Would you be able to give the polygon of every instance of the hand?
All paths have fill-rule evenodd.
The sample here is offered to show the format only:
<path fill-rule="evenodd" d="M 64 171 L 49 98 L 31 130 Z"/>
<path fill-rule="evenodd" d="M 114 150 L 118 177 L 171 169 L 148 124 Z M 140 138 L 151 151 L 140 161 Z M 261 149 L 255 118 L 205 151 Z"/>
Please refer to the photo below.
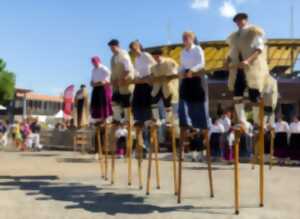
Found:
<path fill-rule="evenodd" d="M 223 64 L 223 68 L 226 70 L 229 70 L 229 61 L 227 60 L 225 60 Z"/>
<path fill-rule="evenodd" d="M 244 68 L 249 66 L 250 62 L 247 60 L 243 60 L 245 61 L 242 61 L 239 65 L 240 68 Z"/>
<path fill-rule="evenodd" d="M 185 73 L 185 77 L 188 78 L 192 78 L 193 74 L 193 72 L 191 71 L 189 71 Z"/>

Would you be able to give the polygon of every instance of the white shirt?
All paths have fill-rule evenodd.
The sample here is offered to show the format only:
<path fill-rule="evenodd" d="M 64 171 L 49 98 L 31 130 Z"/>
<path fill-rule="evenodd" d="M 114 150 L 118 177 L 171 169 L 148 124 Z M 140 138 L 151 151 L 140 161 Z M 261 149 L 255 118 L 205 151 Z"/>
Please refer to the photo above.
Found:
<path fill-rule="evenodd" d="M 98 82 L 105 82 L 103 81 L 109 82 L 110 80 L 111 73 L 109 69 L 110 68 L 108 68 L 102 64 L 100 64 L 98 68 L 94 68 L 92 71 L 92 76 L 91 81 L 95 83 Z"/>
<path fill-rule="evenodd" d="M 215 133 L 223 133 L 225 132 L 225 128 L 224 127 L 221 123 L 217 122 L 217 123 L 211 125 L 210 130 L 210 134 Z"/>
<path fill-rule="evenodd" d="M 132 71 L 134 69 L 133 66 L 131 59 L 127 51 L 122 49 L 120 49 L 119 54 L 117 54 L 115 61 L 117 63 L 122 63 L 124 66 L 125 71 Z"/>
<path fill-rule="evenodd" d="M 290 125 L 290 133 L 295 134 L 300 134 L 300 121 L 296 122 L 292 122 Z"/>
<path fill-rule="evenodd" d="M 121 128 L 121 127 L 117 129 L 115 133 L 115 136 L 116 138 L 127 137 L 128 132 L 126 128 Z"/>
<path fill-rule="evenodd" d="M 287 132 L 285 133 L 289 132 L 289 126 L 287 122 L 285 121 L 279 121 L 281 122 L 276 122 L 275 125 L 275 130 L 276 134 L 278 132 Z"/>
<path fill-rule="evenodd" d="M 194 43 L 190 49 L 183 49 L 181 53 L 181 63 L 180 72 L 183 72 L 188 69 L 194 72 L 196 72 L 204 68 L 205 66 L 205 59 L 204 52 L 200 46 L 198 45 L 194 45 Z"/>
<path fill-rule="evenodd" d="M 225 132 L 228 132 L 230 130 L 231 126 L 231 121 L 229 117 L 228 116 L 224 116 L 224 117 L 220 119 L 220 122 L 223 126 L 225 130 Z"/>
<path fill-rule="evenodd" d="M 139 78 L 142 78 L 150 75 L 151 72 L 150 71 L 151 67 L 156 63 L 155 61 L 149 53 L 145 52 L 144 51 L 141 55 L 136 57 L 135 62 L 135 76 Z"/>

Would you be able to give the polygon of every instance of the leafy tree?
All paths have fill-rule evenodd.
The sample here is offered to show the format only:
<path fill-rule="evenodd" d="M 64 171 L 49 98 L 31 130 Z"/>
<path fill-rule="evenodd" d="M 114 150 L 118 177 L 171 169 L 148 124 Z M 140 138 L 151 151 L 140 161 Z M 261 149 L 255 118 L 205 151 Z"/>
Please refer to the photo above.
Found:
<path fill-rule="evenodd" d="M 4 104 L 6 104 L 14 98 L 15 90 L 15 74 L 6 70 L 6 64 L 1 58 L 0 61 L 0 104 L 6 105 Z"/>

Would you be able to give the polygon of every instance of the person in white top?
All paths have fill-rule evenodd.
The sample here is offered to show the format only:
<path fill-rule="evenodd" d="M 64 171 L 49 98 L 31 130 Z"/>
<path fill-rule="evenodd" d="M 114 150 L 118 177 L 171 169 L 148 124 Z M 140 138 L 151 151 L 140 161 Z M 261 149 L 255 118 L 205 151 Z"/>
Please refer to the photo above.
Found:
<path fill-rule="evenodd" d="M 207 96 L 206 83 L 206 79 L 203 75 L 196 74 L 205 67 L 205 58 L 203 50 L 200 46 L 195 44 L 195 34 L 192 32 L 184 32 L 182 38 L 183 36 L 183 41 L 184 47 L 181 53 L 181 65 L 179 69 L 182 79 L 180 83 L 180 98 L 179 105 L 178 109 L 179 121 L 181 127 L 187 127 L 191 126 L 194 128 L 204 129 L 208 130 L 208 115 L 206 105 Z"/>
<path fill-rule="evenodd" d="M 225 132 L 226 133 L 228 133 L 231 127 L 231 112 L 229 111 L 228 111 L 224 112 L 224 113 L 220 119 L 221 124 L 224 126 Z"/>
<path fill-rule="evenodd" d="M 298 117 L 294 117 L 293 120 L 293 121 L 290 125 L 290 133 L 293 134 L 300 134 L 300 122 Z"/>
<path fill-rule="evenodd" d="M 293 121 L 290 125 L 290 134 L 291 132 L 290 141 L 290 145 L 289 156 L 291 159 L 292 160 L 300 160 L 300 124 L 299 117 L 294 117 Z"/>
<path fill-rule="evenodd" d="M 115 132 L 115 135 L 117 147 L 117 155 L 119 158 L 123 158 L 125 153 L 126 144 L 127 140 L 128 131 L 125 125 L 123 124 L 119 124 L 119 125 Z"/>
<path fill-rule="evenodd" d="M 222 140 L 224 136 L 222 135 L 225 133 L 225 129 L 223 125 L 220 121 L 221 120 L 213 119 L 212 122 L 212 124 L 209 131 L 210 135 L 210 140 L 211 154 L 213 158 L 221 158 L 222 154 L 223 142 Z"/>
<path fill-rule="evenodd" d="M 290 128 L 288 123 L 285 121 L 284 121 L 280 116 L 275 124 L 275 132 L 278 133 L 289 133 Z"/>
<path fill-rule="evenodd" d="M 274 156 L 282 159 L 287 158 L 288 154 L 288 140 L 289 126 L 287 122 L 281 119 L 283 118 L 279 117 L 278 117 L 277 121 L 275 124 L 275 130 L 274 149 Z"/>
<path fill-rule="evenodd" d="M 137 123 L 144 124 L 144 122 L 151 120 L 151 108 L 152 98 L 151 96 L 152 86 L 144 80 L 148 80 L 151 74 L 151 70 L 152 66 L 156 63 L 153 57 L 147 52 L 143 51 L 143 47 L 139 41 L 133 41 L 130 45 L 130 50 L 135 58 L 134 62 L 135 72 L 135 81 L 139 82 L 135 86 L 133 94 L 132 107 L 134 119 Z"/>
<path fill-rule="evenodd" d="M 110 75 L 111 75 L 110 71 L 107 67 L 102 64 L 100 59 L 97 55 L 91 59 L 91 61 L 94 67 L 92 71 L 91 83 L 90 83 L 93 89 L 92 93 L 91 102 L 91 115 L 92 119 L 96 122 L 102 122 L 104 121 L 111 116 L 112 116 L 112 89 L 110 83 Z"/>

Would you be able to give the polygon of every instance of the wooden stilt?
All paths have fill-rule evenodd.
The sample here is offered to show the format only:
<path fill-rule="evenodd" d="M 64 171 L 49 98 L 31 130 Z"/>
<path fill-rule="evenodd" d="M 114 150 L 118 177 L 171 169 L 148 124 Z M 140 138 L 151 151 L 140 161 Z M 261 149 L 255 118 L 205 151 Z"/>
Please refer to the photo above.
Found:
<path fill-rule="evenodd" d="M 104 168 L 105 166 L 105 180 L 108 180 L 108 130 L 106 122 L 104 125 L 104 141 L 103 145 L 104 151 L 104 158 L 105 160 L 104 164 L 105 162 Z"/>
<path fill-rule="evenodd" d="M 101 132 L 100 134 L 101 130 L 100 127 L 97 126 L 96 129 L 96 138 L 97 142 L 98 154 L 98 159 L 100 167 L 100 173 L 102 178 L 104 178 L 104 168 L 103 159 L 102 152 L 101 137 Z"/>
<path fill-rule="evenodd" d="M 259 162 L 260 166 L 259 171 L 260 172 L 259 177 L 259 184 L 260 202 L 260 207 L 263 207 L 264 205 L 264 103 L 263 99 L 260 100 L 259 111 L 260 126 L 259 129 Z"/>
<path fill-rule="evenodd" d="M 209 141 L 209 130 L 207 129 L 208 130 L 204 130 L 204 138 L 207 150 L 207 157 L 208 173 L 209 181 L 210 193 L 210 197 L 212 198 L 214 197 L 213 182 L 212 174 L 211 159 L 211 151 Z"/>
<path fill-rule="evenodd" d="M 138 169 L 139 185 L 139 189 L 143 189 L 142 171 L 142 167 L 143 151 L 143 142 L 142 127 L 138 126 L 136 129 L 137 144 L 136 145 L 136 154 L 138 161 Z"/>
<path fill-rule="evenodd" d="M 117 147 L 115 137 L 114 135 L 113 137 L 112 143 L 112 147 L 111 154 L 112 152 L 111 159 L 111 184 L 113 185 L 115 182 L 115 165 L 116 151 Z M 115 134 L 116 128 L 114 124 L 112 127 L 112 131 L 113 135 Z"/>
<path fill-rule="evenodd" d="M 273 128 L 271 128 L 270 133 L 270 139 L 271 137 L 270 141 L 271 139 L 270 146 L 270 156 L 269 160 L 270 158 L 269 165 L 270 163 L 269 169 L 271 170 L 273 166 L 274 152 L 274 146 L 275 132 Z"/>
<path fill-rule="evenodd" d="M 157 131 L 158 133 L 157 127 L 154 127 L 154 133 L 152 134 L 154 134 L 153 138 L 154 136 L 153 142 L 154 140 L 154 144 L 155 160 L 156 175 L 156 179 L 157 189 L 160 189 L 160 174 L 159 159 L 158 155 L 159 151 L 159 147 L 158 136 Z"/>
<path fill-rule="evenodd" d="M 240 186 L 240 182 L 239 165 L 239 148 L 241 133 L 239 130 L 236 130 L 235 132 L 235 136 L 234 153 L 234 185 L 235 203 L 235 214 L 239 214 L 240 200 L 240 190 L 239 192 Z"/>
<path fill-rule="evenodd" d="M 127 146 L 127 151 L 128 169 L 128 185 L 131 186 L 132 184 L 132 117 L 131 108 L 128 108 L 126 114 L 127 112 L 128 122 L 128 129 Z"/>
<path fill-rule="evenodd" d="M 182 166 L 183 158 L 184 148 L 184 144 L 186 136 L 186 132 L 185 128 L 181 128 L 180 133 L 180 146 L 179 150 L 178 167 L 178 187 L 177 202 L 180 203 L 181 203 L 182 187 Z"/>
<path fill-rule="evenodd" d="M 174 194 L 177 195 L 178 193 L 178 186 L 177 169 L 177 157 L 176 140 L 176 129 L 174 123 L 174 121 L 171 128 L 172 142 L 172 148 L 173 164 L 173 170 L 174 186 Z"/>
<path fill-rule="evenodd" d="M 251 167 L 253 171 L 255 169 L 255 165 L 256 165 L 258 158 L 257 160 L 258 154 L 258 141 L 257 139 L 253 140 L 255 141 L 253 147 L 254 145 L 253 156 L 251 161 L 252 167 Z"/>
<path fill-rule="evenodd" d="M 152 170 L 152 157 L 154 145 L 153 134 L 154 130 L 153 132 L 153 128 L 151 125 L 150 130 L 150 145 L 148 157 L 148 165 L 147 180 L 146 191 L 146 195 L 150 195 L 151 180 Z"/>

